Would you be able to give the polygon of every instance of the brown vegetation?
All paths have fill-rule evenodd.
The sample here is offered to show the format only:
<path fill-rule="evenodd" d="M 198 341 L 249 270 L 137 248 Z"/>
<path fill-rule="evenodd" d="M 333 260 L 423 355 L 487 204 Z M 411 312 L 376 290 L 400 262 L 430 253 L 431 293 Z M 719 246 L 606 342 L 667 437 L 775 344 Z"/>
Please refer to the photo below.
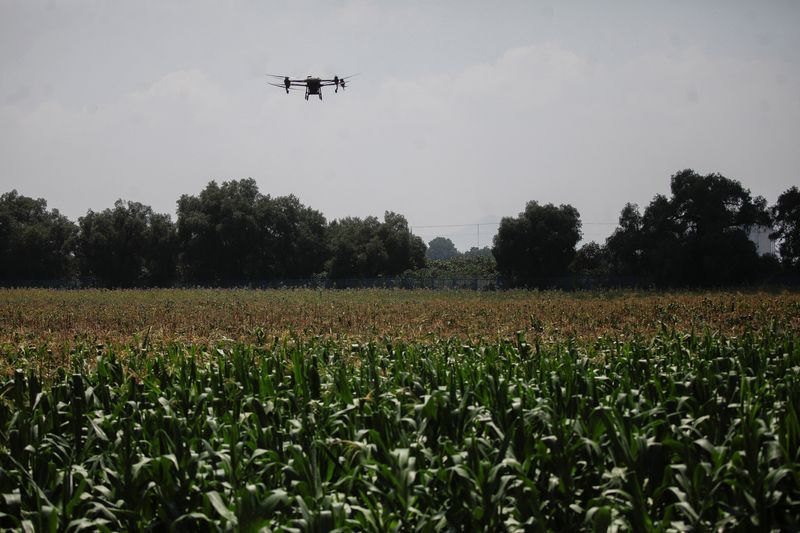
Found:
<path fill-rule="evenodd" d="M 800 295 L 796 293 L 748 293 L 714 292 L 703 293 L 613 292 L 568 293 L 556 292 L 501 292 L 495 293 L 376 290 L 331 291 L 321 290 L 128 290 L 124 291 L 19 289 L 0 291 L 0 342 L 4 347 L 42 345 L 63 349 L 78 340 L 110 344 L 127 344 L 146 337 L 152 342 L 215 342 L 223 338 L 256 343 L 293 334 L 365 341 L 386 336 L 411 341 L 433 338 L 494 339 L 512 336 L 518 331 L 546 341 L 573 338 L 588 340 L 601 336 L 649 335 L 665 326 L 684 331 L 708 330 L 730 334 L 777 325 L 797 331 L 800 324 Z"/>

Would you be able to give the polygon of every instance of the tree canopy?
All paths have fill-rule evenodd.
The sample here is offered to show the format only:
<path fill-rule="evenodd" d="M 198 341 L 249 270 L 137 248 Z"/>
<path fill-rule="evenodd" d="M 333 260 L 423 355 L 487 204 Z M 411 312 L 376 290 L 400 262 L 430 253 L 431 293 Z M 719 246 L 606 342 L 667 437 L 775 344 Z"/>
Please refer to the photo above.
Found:
<path fill-rule="evenodd" d="M 800 190 L 796 186 L 789 189 L 780 195 L 775 206 L 770 210 L 775 223 L 776 231 L 769 236 L 780 240 L 779 247 L 779 252 L 782 260 L 786 266 L 795 271 L 800 270 Z"/>
<path fill-rule="evenodd" d="M 57 280 L 66 278 L 72 275 L 74 266 L 74 247 L 77 230 L 75 224 L 62 215 L 55 209 L 47 210 L 47 202 L 43 199 L 35 199 L 20 195 L 16 190 L 0 195 L 0 266 L 0 278 L 9 281 Z"/>
<path fill-rule="evenodd" d="M 643 224 L 643 219 L 636 204 L 627 203 L 619 216 L 618 226 L 606 241 L 606 247 L 611 270 L 620 275 L 640 275 L 643 270 L 643 251 L 644 247 Z"/>
<path fill-rule="evenodd" d="M 493 253 L 496 259 L 498 271 L 515 283 L 527 285 L 536 284 L 544 278 L 564 274 L 575 254 L 575 247 L 581 236 L 581 223 L 578 211 L 570 205 L 562 205 L 557 207 L 552 204 L 541 205 L 533 200 L 526 204 L 525 210 L 516 217 L 506 217 L 501 220 L 498 232 L 494 239 Z"/>
<path fill-rule="evenodd" d="M 573 260 L 570 266 L 570 270 L 576 274 L 593 275 L 607 275 L 609 270 L 607 249 L 593 241 L 585 244 L 577 250 Z"/>
<path fill-rule="evenodd" d="M 581 238 L 581 218 L 574 206 L 529 202 L 516 217 L 503 217 L 492 246 L 459 253 L 450 239 L 438 236 L 427 245 L 412 234 L 405 216 L 387 210 L 382 217 L 346 217 L 328 223 L 320 212 L 304 205 L 294 195 L 274 197 L 262 194 L 253 178 L 209 183 L 196 195 L 184 194 L 177 200 L 177 221 L 138 202 L 117 201 L 112 208 L 88 212 L 74 223 L 54 209 L 48 210 L 46 201 L 20 195 L 16 190 L 0 195 L 0 284 L 88 283 L 111 287 L 168 286 L 176 283 L 218 285 L 319 278 L 440 277 L 502 277 L 501 286 L 543 286 L 562 283 L 569 276 L 593 277 L 645 285 L 694 287 L 729 286 L 767 280 L 790 280 L 800 274 L 800 188 L 790 187 L 770 206 L 736 181 L 715 173 L 703 175 L 688 168 L 671 175 L 669 195 L 657 194 L 643 210 L 628 202 L 620 213 L 618 225 L 602 246 L 592 241 L 575 250 Z M 779 260 L 773 255 L 759 256 L 750 234 L 754 228 L 778 241 Z"/>
<path fill-rule="evenodd" d="M 462 253 L 465 257 L 490 257 L 494 262 L 494 257 L 492 253 L 492 249 L 490 247 L 486 246 L 480 248 L 473 246 L 468 250 Z"/>
<path fill-rule="evenodd" d="M 422 239 L 411 234 L 407 221 L 402 215 L 386 211 L 383 223 L 375 217 L 358 218 L 348 217 L 333 221 L 328 228 L 329 259 L 326 265 L 328 274 L 333 278 L 374 277 L 384 275 L 397 275 L 407 270 L 424 266 L 426 247 Z"/>
<path fill-rule="evenodd" d="M 429 241 L 426 253 L 426 258 L 430 260 L 440 260 L 449 259 L 458 256 L 459 253 L 453 242 L 449 238 L 443 237 L 436 237 L 430 241 Z"/>
<path fill-rule="evenodd" d="M 305 277 L 320 271 L 326 258 L 325 235 L 325 218 L 321 213 L 303 205 L 293 196 L 272 198 L 261 194 L 254 180 L 250 178 L 225 182 L 220 186 L 212 180 L 198 196 L 183 195 L 178 201 L 178 217 L 177 226 L 181 252 L 180 269 L 187 280 L 204 283 L 213 282 L 234 282 L 249 279 L 266 279 L 272 277 Z"/>
<path fill-rule="evenodd" d="M 759 260 L 754 243 L 748 237 L 748 230 L 755 226 L 769 226 L 770 219 L 765 200 L 760 197 L 755 197 L 738 182 L 717 174 L 701 175 L 691 170 L 682 170 L 671 177 L 671 197 L 656 195 L 641 216 L 635 205 L 627 204 L 620 215 L 619 226 L 606 242 L 613 268 L 620 274 L 642 274 L 650 276 L 659 285 L 683 285 L 696 286 L 727 285 L 752 281 L 757 277 Z"/>
<path fill-rule="evenodd" d="M 89 211 L 84 217 L 79 218 L 79 230 L 77 253 L 81 275 L 86 278 L 92 278 L 104 286 L 120 287 L 166 285 L 175 280 L 176 246 L 177 242 L 175 226 L 172 222 L 169 215 L 154 213 L 151 207 L 140 203 L 118 200 L 113 209 L 106 209 L 100 212 Z"/>

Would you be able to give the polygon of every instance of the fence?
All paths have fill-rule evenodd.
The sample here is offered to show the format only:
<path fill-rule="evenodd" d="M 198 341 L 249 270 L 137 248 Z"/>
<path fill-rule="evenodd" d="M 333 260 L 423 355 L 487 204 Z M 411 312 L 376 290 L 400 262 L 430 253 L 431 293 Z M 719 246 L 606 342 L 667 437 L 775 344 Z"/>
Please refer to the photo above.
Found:
<path fill-rule="evenodd" d="M 324 289 L 367 289 L 374 288 L 397 289 L 462 290 L 489 291 L 510 289 L 515 287 L 502 277 L 421 277 L 411 276 L 363 278 L 335 278 L 317 277 L 303 278 L 241 279 L 194 283 L 178 282 L 163 288 L 212 288 L 295 289 L 303 288 Z M 631 276 L 607 276 L 565 275 L 561 276 L 529 279 L 519 285 L 529 288 L 562 290 L 566 291 L 604 289 L 653 289 L 657 286 L 651 278 Z M 92 279 L 44 280 L 0 280 L 0 288 L 42 288 L 61 289 L 110 288 L 104 284 Z M 755 285 L 743 285 L 734 288 L 800 288 L 800 275 L 778 275 Z M 126 288 L 148 288 L 141 285 L 134 285 Z"/>
<path fill-rule="evenodd" d="M 310 277 L 306 278 L 239 279 L 192 283 L 176 282 L 166 288 L 240 288 L 263 289 L 304 288 L 327 289 L 361 289 L 378 288 L 393 289 L 466 290 L 483 291 L 504 290 L 514 287 L 502 277 L 441 277 L 397 276 L 399 277 L 343 278 Z M 569 290 L 584 290 L 613 287 L 650 287 L 649 281 L 639 278 L 579 276 L 578 275 L 530 279 L 524 285 L 531 288 Z M 63 289 L 108 288 L 108 286 L 94 279 L 42 280 L 0 280 L 0 288 L 42 288 Z M 131 285 L 126 288 L 148 288 L 142 285 Z"/>

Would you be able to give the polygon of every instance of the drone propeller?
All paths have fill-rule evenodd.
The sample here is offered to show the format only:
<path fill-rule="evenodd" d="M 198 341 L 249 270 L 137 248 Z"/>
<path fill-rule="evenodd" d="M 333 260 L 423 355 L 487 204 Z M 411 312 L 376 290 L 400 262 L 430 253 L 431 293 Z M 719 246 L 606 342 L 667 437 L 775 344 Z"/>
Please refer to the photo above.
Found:
<path fill-rule="evenodd" d="M 338 77 L 338 75 L 335 79 L 336 91 L 337 93 L 339 88 L 342 88 L 342 90 L 345 90 L 346 86 L 346 80 L 348 80 L 353 77 L 358 76 L 358 72 L 357 74 L 354 74 L 343 77 Z"/>
<path fill-rule="evenodd" d="M 283 89 L 286 89 L 285 85 L 281 84 L 269 83 L 267 84 L 269 85 Z M 304 89 L 300 87 L 292 86 L 291 86 L 287 89 L 295 91 L 304 91 Z"/>

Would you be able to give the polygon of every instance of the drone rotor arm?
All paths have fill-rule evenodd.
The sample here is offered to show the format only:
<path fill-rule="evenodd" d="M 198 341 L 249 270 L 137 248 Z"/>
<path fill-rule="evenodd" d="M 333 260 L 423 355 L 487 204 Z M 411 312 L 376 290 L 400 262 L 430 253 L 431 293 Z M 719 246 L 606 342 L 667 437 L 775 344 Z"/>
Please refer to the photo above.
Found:
<path fill-rule="evenodd" d="M 268 85 L 269 85 L 283 89 L 287 89 L 286 85 L 273 83 L 268 83 Z M 294 91 L 301 91 L 305 89 L 298 87 L 291 86 L 287 88 Z"/>

